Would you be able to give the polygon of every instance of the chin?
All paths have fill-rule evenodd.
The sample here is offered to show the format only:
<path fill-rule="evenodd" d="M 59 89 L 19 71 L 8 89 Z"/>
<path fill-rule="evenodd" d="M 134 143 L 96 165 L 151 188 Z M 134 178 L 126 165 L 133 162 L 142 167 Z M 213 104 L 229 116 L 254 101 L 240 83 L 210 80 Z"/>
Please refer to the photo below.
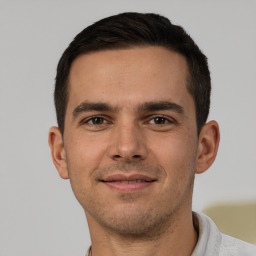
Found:
<path fill-rule="evenodd" d="M 143 211 L 136 209 L 123 210 L 119 212 L 115 211 L 108 215 L 110 216 L 105 215 L 98 219 L 101 226 L 104 226 L 107 232 L 128 238 L 133 239 L 133 238 L 137 239 L 140 238 L 146 240 L 154 240 L 158 238 L 163 233 L 172 226 L 172 218 L 171 214 L 168 214 L 160 216 L 158 213 L 151 210 Z"/>

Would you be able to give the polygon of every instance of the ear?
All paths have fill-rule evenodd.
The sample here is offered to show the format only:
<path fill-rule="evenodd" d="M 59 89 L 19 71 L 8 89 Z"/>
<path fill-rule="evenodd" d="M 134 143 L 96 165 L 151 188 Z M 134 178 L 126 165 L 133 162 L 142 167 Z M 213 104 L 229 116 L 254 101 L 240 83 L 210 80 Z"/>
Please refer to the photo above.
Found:
<path fill-rule="evenodd" d="M 215 159 L 217 154 L 219 144 L 220 136 L 219 127 L 217 122 L 215 121 L 211 121 L 207 123 L 206 123 L 201 130 L 199 137 L 199 142 L 198 146 L 197 155 L 196 172 L 197 174 L 202 173 L 208 169 L 211 166 Z"/>
<path fill-rule="evenodd" d="M 57 127 L 53 127 L 49 130 L 49 134 L 48 141 L 51 151 L 51 154 L 53 162 L 58 171 L 60 176 L 64 179 L 69 179 L 67 167 L 66 154 L 64 148 L 63 139 L 60 131 Z"/>

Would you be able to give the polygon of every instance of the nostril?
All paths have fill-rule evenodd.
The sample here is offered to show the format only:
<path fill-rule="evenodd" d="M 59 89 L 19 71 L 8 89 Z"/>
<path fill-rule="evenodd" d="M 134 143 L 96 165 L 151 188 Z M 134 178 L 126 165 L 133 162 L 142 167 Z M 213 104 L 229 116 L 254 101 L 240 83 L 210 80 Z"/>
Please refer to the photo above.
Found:
<path fill-rule="evenodd" d="M 120 155 L 113 155 L 113 159 L 119 159 L 124 158 Z M 133 154 L 132 159 L 140 159 L 141 157 L 141 155 L 134 155 Z"/>

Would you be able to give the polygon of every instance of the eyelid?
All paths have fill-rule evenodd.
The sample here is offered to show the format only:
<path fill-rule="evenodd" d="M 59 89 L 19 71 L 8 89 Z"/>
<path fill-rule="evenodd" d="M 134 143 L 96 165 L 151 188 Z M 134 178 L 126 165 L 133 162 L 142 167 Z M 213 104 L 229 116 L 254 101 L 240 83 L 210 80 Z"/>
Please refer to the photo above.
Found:
<path fill-rule="evenodd" d="M 94 115 L 84 118 L 80 121 L 79 122 L 80 125 L 89 124 L 90 124 L 89 121 L 90 121 L 94 118 L 100 118 L 105 119 L 103 120 L 107 122 L 102 124 L 110 123 L 110 118 L 108 116 L 104 115 L 99 115 L 101 114 L 97 115 L 98 114 Z M 92 123 L 91 125 L 93 125 Z"/>
<path fill-rule="evenodd" d="M 89 121 L 93 119 L 94 118 L 100 118 L 104 119 L 104 123 L 102 124 L 101 125 L 108 124 L 106 123 L 111 123 L 113 121 L 111 117 L 105 115 L 99 114 L 95 114 L 82 119 L 79 121 L 79 125 L 83 125 L 88 124 L 90 125 Z M 148 123 L 153 120 L 153 119 L 158 117 L 166 119 L 168 125 L 169 124 L 176 124 L 178 123 L 177 120 L 172 117 L 161 114 L 152 114 L 154 115 L 149 115 L 145 117 L 145 122 L 142 123 Z M 93 125 L 95 124 L 90 124 Z"/>
<path fill-rule="evenodd" d="M 177 121 L 173 118 L 169 116 L 158 114 L 154 114 L 156 115 L 151 115 L 147 117 L 147 121 L 145 122 L 149 122 L 148 123 L 155 118 L 159 117 L 162 118 L 166 119 L 168 122 L 169 123 L 177 123 Z"/>

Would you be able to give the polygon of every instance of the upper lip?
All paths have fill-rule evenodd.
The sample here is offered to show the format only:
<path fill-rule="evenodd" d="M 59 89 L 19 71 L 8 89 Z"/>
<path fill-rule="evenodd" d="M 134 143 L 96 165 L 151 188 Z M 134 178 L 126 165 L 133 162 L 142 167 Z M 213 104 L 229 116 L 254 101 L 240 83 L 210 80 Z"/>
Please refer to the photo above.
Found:
<path fill-rule="evenodd" d="M 126 175 L 122 174 L 113 174 L 101 179 L 101 181 L 106 182 L 123 181 L 128 181 L 141 180 L 150 182 L 151 181 L 155 181 L 158 179 L 148 176 L 149 175 L 137 174 Z"/>

